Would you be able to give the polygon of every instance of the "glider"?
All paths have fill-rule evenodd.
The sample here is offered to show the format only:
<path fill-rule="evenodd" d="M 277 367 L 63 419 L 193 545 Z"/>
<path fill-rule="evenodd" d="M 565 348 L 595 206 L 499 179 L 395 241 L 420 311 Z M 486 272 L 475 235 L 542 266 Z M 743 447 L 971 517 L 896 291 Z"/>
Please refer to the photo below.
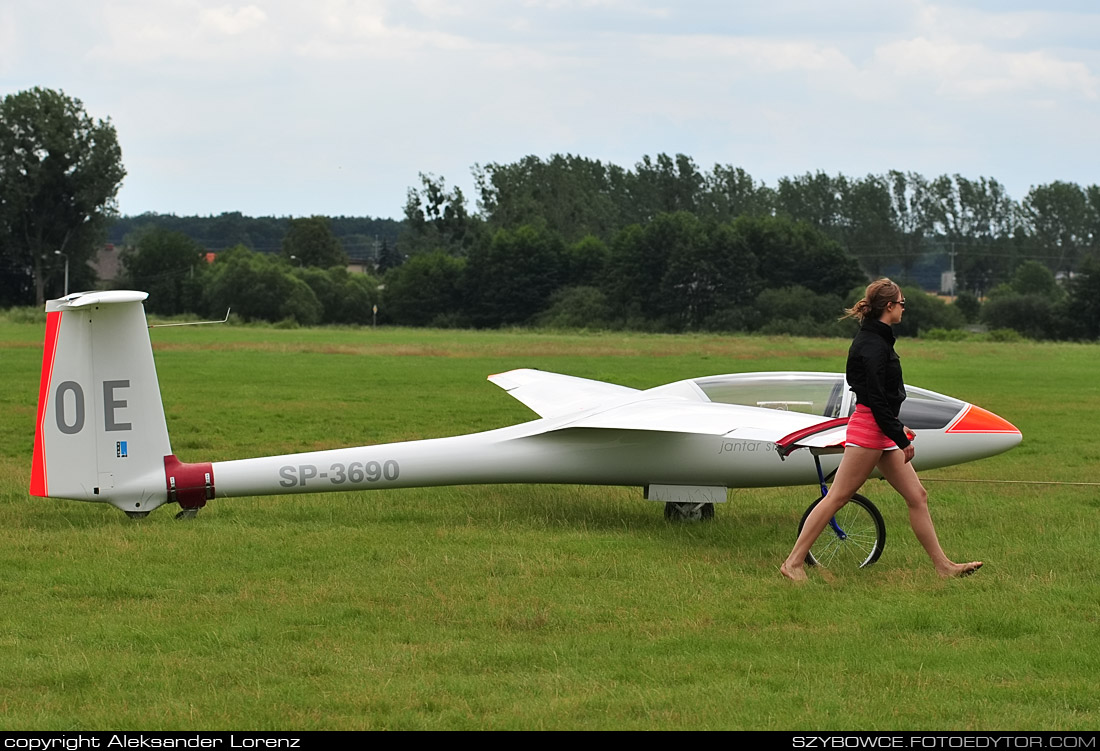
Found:
<path fill-rule="evenodd" d="M 731 488 L 820 485 L 821 491 L 838 464 L 847 420 L 855 400 L 840 373 L 794 372 L 746 373 L 694 378 L 644 390 L 544 371 L 518 369 L 488 377 L 540 417 L 525 423 L 467 435 L 218 462 L 183 462 L 172 453 L 143 305 L 148 293 L 132 291 L 77 292 L 46 303 L 47 319 L 30 488 L 33 496 L 108 503 L 137 518 L 165 504 L 179 504 L 181 517 L 192 516 L 213 498 L 470 484 L 533 483 L 633 486 L 644 488 L 645 498 L 665 503 L 666 517 L 709 518 Z M 975 405 L 908 385 L 901 420 L 917 434 L 917 469 L 947 466 L 998 454 L 1018 444 L 1023 436 L 1011 423 Z M 860 516 L 846 528 L 833 524 L 838 549 L 853 549 L 858 565 L 870 564 L 880 555 L 886 531 L 876 508 L 859 495 L 845 508 Z M 868 541 L 860 542 L 851 526 L 869 526 Z M 812 555 L 833 557 L 817 547 Z"/>

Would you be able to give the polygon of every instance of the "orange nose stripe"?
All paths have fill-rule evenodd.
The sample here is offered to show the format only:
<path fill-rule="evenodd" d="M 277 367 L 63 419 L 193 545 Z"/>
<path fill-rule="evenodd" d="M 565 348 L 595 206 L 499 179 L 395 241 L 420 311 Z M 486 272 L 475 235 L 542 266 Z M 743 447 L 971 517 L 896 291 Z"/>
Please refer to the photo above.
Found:
<path fill-rule="evenodd" d="M 961 417 L 953 424 L 947 428 L 946 433 L 1020 433 L 1021 431 L 1013 425 L 999 416 L 989 411 L 976 406 L 970 405 Z"/>

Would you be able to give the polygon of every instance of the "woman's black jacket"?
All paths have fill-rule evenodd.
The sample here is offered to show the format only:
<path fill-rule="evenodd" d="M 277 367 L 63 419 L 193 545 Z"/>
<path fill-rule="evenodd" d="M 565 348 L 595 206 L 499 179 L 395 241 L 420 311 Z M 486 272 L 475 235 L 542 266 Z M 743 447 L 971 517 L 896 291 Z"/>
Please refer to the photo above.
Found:
<path fill-rule="evenodd" d="M 899 448 L 905 448 L 911 443 L 898 416 L 901 405 L 906 398 L 900 361 L 894 350 L 895 337 L 890 326 L 878 320 L 865 319 L 850 348 L 846 368 L 847 383 L 856 396 L 857 402 L 869 408 L 883 433 L 895 442 Z"/>

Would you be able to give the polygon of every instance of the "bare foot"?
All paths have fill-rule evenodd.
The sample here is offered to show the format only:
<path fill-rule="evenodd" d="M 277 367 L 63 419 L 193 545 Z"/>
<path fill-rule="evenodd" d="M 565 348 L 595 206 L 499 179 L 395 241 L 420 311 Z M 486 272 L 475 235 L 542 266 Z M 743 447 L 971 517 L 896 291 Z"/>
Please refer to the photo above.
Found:
<path fill-rule="evenodd" d="M 961 577 L 968 576 L 976 572 L 984 563 L 980 561 L 958 564 L 953 563 L 946 567 L 937 571 L 941 578 Z"/>
<path fill-rule="evenodd" d="M 787 562 L 784 562 L 779 569 L 782 575 L 793 581 L 799 582 L 809 580 L 802 566 L 789 566 Z"/>

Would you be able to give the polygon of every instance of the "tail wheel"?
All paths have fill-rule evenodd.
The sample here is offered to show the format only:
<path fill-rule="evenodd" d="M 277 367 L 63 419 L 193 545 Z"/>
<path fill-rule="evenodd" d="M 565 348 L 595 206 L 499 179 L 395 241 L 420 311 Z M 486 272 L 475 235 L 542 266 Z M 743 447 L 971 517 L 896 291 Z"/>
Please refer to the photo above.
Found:
<path fill-rule="evenodd" d="M 885 523 L 877 507 L 865 497 L 857 493 L 838 511 L 811 548 L 805 559 L 808 565 L 819 565 L 825 568 L 855 567 L 862 568 L 870 565 L 879 559 L 885 545 L 886 535 Z M 822 499 L 818 498 L 805 512 L 798 526 L 800 534 L 809 515 Z"/>
<path fill-rule="evenodd" d="M 664 516 L 666 520 L 671 522 L 688 521 L 706 521 L 714 518 L 715 510 L 713 503 L 675 502 L 665 502 L 664 507 Z"/>

